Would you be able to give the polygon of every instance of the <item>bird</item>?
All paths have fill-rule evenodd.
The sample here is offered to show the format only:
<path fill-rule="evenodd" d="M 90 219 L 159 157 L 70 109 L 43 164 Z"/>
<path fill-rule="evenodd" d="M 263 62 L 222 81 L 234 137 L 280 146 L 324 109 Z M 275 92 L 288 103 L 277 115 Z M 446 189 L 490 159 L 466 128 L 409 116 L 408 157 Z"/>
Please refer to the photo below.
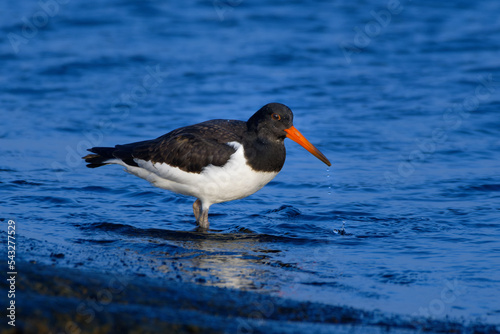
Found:
<path fill-rule="evenodd" d="M 244 198 L 256 192 L 276 177 L 284 165 L 286 154 L 284 139 L 288 138 L 296 142 L 327 165 L 331 166 L 330 161 L 293 126 L 293 114 L 290 108 L 280 103 L 268 103 L 258 110 L 247 121 L 215 119 L 176 129 L 155 139 L 108 147 L 93 147 L 87 150 L 92 153 L 83 157 L 89 168 L 96 168 L 104 165 L 115 164 L 125 167 L 125 171 L 149 181 L 153 185 L 177 193 L 194 197 L 193 211 L 198 227 L 205 231 L 209 229 L 208 213 L 210 205 Z"/>

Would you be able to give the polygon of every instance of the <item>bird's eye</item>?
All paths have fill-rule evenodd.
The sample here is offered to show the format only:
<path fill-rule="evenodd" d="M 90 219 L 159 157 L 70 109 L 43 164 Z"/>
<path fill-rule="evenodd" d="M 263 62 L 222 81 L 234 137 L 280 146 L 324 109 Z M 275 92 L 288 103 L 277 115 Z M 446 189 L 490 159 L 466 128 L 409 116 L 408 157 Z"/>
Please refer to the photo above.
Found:
<path fill-rule="evenodd" d="M 272 119 L 277 121 L 281 119 L 281 116 L 278 114 L 274 113 L 273 115 L 272 113 Z"/>

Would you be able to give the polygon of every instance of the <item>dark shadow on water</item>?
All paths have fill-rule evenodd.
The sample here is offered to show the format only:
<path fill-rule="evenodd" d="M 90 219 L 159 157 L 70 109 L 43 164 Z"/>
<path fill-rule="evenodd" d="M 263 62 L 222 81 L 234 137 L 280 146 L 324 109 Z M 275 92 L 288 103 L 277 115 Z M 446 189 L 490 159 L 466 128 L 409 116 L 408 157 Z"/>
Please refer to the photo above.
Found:
<path fill-rule="evenodd" d="M 247 241 L 265 243 L 283 243 L 303 245 L 313 243 L 328 243 L 328 241 L 316 239 L 282 236 L 266 234 L 259 234 L 252 232 L 247 229 L 237 229 L 242 232 L 232 233 L 217 233 L 221 230 L 205 230 L 197 227 L 190 231 L 178 231 L 174 230 L 150 228 L 146 229 L 137 228 L 131 225 L 102 222 L 100 223 L 93 223 L 79 226 L 86 231 L 97 231 L 110 232 L 128 237 L 149 238 L 154 238 L 167 240 L 184 241 L 224 241 L 228 242 L 235 241 Z"/>

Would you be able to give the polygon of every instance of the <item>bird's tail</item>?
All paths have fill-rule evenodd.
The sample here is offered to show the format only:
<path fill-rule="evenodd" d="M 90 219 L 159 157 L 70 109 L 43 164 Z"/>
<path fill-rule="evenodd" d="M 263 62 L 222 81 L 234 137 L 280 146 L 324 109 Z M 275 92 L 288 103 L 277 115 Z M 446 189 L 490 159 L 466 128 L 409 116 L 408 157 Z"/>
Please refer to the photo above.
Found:
<path fill-rule="evenodd" d="M 95 154 L 89 154 L 83 157 L 88 164 L 86 166 L 89 168 L 94 168 L 109 164 L 107 161 L 116 158 L 112 155 L 116 148 L 112 147 L 94 147 L 87 150 Z"/>

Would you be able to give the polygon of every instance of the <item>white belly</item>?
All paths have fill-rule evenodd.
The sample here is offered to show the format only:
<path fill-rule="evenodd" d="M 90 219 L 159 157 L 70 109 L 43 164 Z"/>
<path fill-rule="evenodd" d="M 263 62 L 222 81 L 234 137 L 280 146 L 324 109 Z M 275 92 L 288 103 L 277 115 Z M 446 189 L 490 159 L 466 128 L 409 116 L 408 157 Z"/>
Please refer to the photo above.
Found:
<path fill-rule="evenodd" d="M 195 197 L 206 203 L 214 204 L 243 198 L 256 192 L 273 179 L 279 172 L 258 172 L 251 169 L 246 163 L 243 146 L 235 142 L 227 143 L 235 148 L 236 152 L 233 154 L 225 165 L 221 167 L 210 165 L 204 168 L 201 173 L 192 173 L 183 171 L 179 168 L 170 166 L 164 163 L 154 163 L 147 161 L 136 159 L 135 160 L 139 167 L 129 166 L 123 163 L 121 160 L 109 161 L 110 162 L 118 163 L 126 167 L 128 172 L 147 180 L 157 187 L 169 190 L 178 193 Z"/>

